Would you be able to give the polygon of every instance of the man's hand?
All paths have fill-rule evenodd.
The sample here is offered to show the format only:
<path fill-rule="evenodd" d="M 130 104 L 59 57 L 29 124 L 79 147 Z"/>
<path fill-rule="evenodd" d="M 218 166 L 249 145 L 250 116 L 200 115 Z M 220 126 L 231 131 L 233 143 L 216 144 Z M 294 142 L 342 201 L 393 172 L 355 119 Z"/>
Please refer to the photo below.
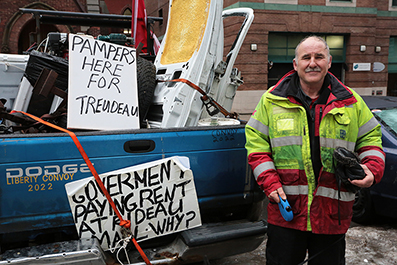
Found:
<path fill-rule="evenodd" d="M 274 202 L 279 203 L 280 201 L 279 196 L 280 194 L 280 197 L 284 200 L 288 199 L 287 198 L 286 194 L 284 192 L 282 187 L 281 187 L 276 190 L 275 190 L 269 194 L 268 198 L 271 200 L 276 201 Z"/>
<path fill-rule="evenodd" d="M 359 180 L 349 180 L 352 184 L 362 188 L 367 188 L 371 186 L 374 182 L 374 177 L 373 173 L 369 170 L 367 166 L 363 164 L 361 164 L 361 166 L 366 174 L 366 175 L 363 179 Z"/>

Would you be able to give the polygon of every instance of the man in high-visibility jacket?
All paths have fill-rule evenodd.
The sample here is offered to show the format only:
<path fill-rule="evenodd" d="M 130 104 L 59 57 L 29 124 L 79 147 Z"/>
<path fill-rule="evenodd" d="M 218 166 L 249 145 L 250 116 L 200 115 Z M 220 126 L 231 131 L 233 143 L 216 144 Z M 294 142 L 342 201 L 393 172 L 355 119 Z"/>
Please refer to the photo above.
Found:
<path fill-rule="evenodd" d="M 269 198 L 268 211 L 268 236 L 266 256 L 267 264 L 296 265 L 304 261 L 308 250 L 310 264 L 332 265 L 345 264 L 345 234 L 350 224 L 355 194 L 348 191 L 344 186 L 338 188 L 335 172 L 333 153 L 336 147 L 343 147 L 358 154 L 363 169 L 366 175 L 362 180 L 352 180 L 351 183 L 362 188 L 368 187 L 380 181 L 384 172 L 385 156 L 382 148 L 380 126 L 360 96 L 342 83 L 328 71 L 331 65 L 332 58 L 326 41 L 318 36 L 311 36 L 302 40 L 297 46 L 293 62 L 294 70 L 288 73 L 274 86 L 264 93 L 246 126 L 248 161 L 253 170 L 257 182 Z M 288 222 L 283 219 L 278 207 L 279 195 L 283 200 L 288 199 L 293 211 L 293 220 Z"/>

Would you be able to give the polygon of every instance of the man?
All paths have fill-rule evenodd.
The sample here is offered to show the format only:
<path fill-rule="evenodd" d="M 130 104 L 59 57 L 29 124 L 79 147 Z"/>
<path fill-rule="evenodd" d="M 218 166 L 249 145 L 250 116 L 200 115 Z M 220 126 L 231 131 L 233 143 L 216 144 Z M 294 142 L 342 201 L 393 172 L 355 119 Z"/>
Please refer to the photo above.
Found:
<path fill-rule="evenodd" d="M 382 148 L 380 126 L 360 96 L 342 83 L 327 70 L 331 67 L 332 58 L 325 40 L 317 36 L 311 36 L 302 40 L 296 48 L 293 62 L 294 70 L 286 74 L 276 85 L 265 92 L 246 126 L 248 160 L 258 184 L 269 198 L 268 211 L 268 236 L 266 256 L 267 265 L 296 265 L 303 262 L 307 252 L 309 256 L 309 264 L 333 265 L 345 264 L 345 234 L 351 222 L 353 204 L 355 195 L 342 186 L 339 191 L 335 175 L 333 152 L 337 147 L 344 147 L 358 154 L 366 176 L 360 180 L 352 180 L 351 183 L 362 188 L 369 187 L 382 179 L 384 169 L 385 155 Z M 292 221 L 288 222 L 283 219 L 278 207 L 279 195 L 283 200 L 288 199 L 294 215 Z"/>

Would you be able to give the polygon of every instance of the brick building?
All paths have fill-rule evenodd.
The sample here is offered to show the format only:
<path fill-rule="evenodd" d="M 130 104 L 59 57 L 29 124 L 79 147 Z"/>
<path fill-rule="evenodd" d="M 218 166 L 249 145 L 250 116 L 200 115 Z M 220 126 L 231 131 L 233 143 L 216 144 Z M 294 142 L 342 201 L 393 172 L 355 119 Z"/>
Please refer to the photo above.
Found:
<path fill-rule="evenodd" d="M 294 56 L 294 49 L 300 39 L 309 34 L 317 34 L 325 37 L 330 46 L 333 61 L 331 72 L 338 77 L 346 84 L 362 94 L 367 94 L 397 95 L 397 0 L 248 0 L 244 1 L 224 0 L 224 8 L 250 7 L 254 9 L 255 17 L 236 62 L 236 66 L 242 73 L 245 82 L 238 90 L 233 106 L 234 110 L 240 113 L 251 113 L 263 92 L 292 68 L 292 60 Z M 155 25 L 156 33 L 159 37 L 165 31 L 166 19 L 168 12 L 168 1 L 162 0 L 154 1 L 147 1 L 148 15 L 155 16 L 164 15 L 164 25 Z M 225 20 L 225 47 L 232 44 L 227 42 L 236 30 L 240 22 L 235 20 L 231 21 Z"/>
<path fill-rule="evenodd" d="M 19 8 L 39 9 L 61 11 L 88 13 L 95 13 L 116 14 L 120 15 L 127 14 L 131 14 L 131 10 L 132 0 L 44 0 L 38 1 L 20 0 L 16 1 L 6 0 L 1 0 L 0 5 L 0 53 L 8 53 L 19 54 L 26 50 L 34 43 L 38 43 L 44 39 L 49 32 L 56 32 L 71 33 L 84 32 L 95 36 L 100 33 L 107 34 L 114 29 L 107 29 L 94 26 L 86 26 L 82 27 L 73 25 L 66 25 L 40 24 L 40 31 L 37 30 L 36 21 L 30 13 L 24 13 L 20 12 Z"/>
<path fill-rule="evenodd" d="M 250 7 L 254 9 L 255 18 L 240 52 L 235 65 L 242 73 L 244 83 L 237 92 L 233 107 L 239 113 L 251 113 L 261 94 L 292 68 L 293 50 L 300 39 L 309 34 L 317 34 L 323 36 L 329 43 L 333 60 L 331 71 L 346 84 L 361 94 L 397 95 L 397 0 L 248 0 L 244 1 L 224 0 L 224 8 Z M 0 4 L 0 28 L 1 52 L 20 53 L 28 48 L 37 36 L 35 21 L 30 14 L 23 14 L 18 11 L 19 7 L 80 12 L 126 14 L 131 11 L 132 0 L 67 0 L 61 1 L 49 0 L 35 1 L 21 0 L 17 1 L 3 0 Z M 154 23 L 154 30 L 160 41 L 166 29 L 168 13 L 168 0 L 145 0 L 148 16 L 163 17 L 165 21 Z M 51 31 L 70 32 L 84 31 L 95 35 L 100 29 L 93 27 L 82 28 L 74 26 L 53 25 L 41 25 L 40 37 Z M 225 53 L 230 47 L 241 22 L 240 20 L 225 20 Z"/>

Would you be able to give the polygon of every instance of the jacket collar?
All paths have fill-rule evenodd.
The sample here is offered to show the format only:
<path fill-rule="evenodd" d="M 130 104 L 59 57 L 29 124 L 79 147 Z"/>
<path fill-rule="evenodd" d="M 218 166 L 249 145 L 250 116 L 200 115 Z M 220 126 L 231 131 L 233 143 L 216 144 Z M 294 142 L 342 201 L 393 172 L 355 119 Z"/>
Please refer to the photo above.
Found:
<path fill-rule="evenodd" d="M 345 101 L 344 104 L 353 104 L 356 100 L 351 101 L 352 97 L 354 99 L 353 95 L 349 88 L 336 78 L 332 73 L 328 72 L 325 78 L 325 80 L 322 90 L 329 88 L 330 94 L 326 93 L 328 96 L 328 104 L 332 101 Z M 270 91 L 271 94 L 284 98 L 287 98 L 291 100 L 291 96 L 295 98 L 298 92 L 299 86 L 299 78 L 296 71 L 294 70 L 289 72 L 282 78 L 279 81 Z"/>

